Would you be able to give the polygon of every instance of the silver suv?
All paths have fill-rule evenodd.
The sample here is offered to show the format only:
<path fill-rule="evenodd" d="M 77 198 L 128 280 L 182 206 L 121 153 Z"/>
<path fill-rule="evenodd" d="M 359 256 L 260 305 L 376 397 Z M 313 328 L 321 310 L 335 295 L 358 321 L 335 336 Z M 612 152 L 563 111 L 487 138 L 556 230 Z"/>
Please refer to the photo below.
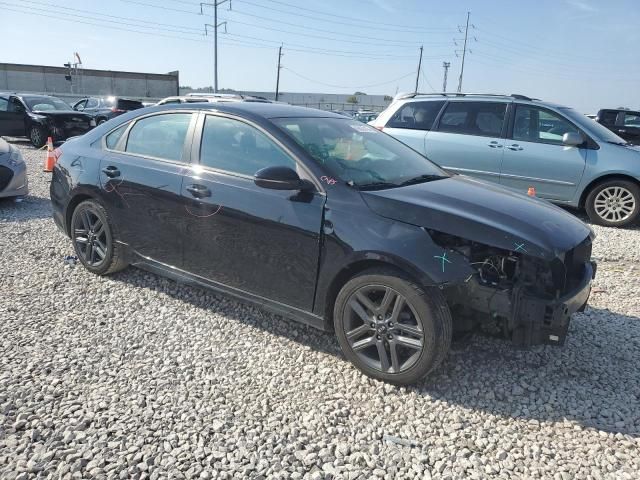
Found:
<path fill-rule="evenodd" d="M 443 94 L 412 94 L 400 96 L 370 124 L 400 140 L 451 172 L 473 176 L 525 192 L 533 186 L 537 196 L 561 205 L 585 209 L 593 223 L 610 226 L 625 226 L 635 221 L 640 214 L 640 148 L 632 146 L 609 130 L 586 116 L 570 108 L 520 95 Z"/>

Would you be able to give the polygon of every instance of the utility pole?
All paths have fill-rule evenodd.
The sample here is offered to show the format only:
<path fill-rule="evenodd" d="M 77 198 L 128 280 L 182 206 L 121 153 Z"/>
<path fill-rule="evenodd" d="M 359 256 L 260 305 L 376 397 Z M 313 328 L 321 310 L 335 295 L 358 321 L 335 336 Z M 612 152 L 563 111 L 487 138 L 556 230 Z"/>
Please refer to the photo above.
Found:
<path fill-rule="evenodd" d="M 462 84 L 464 68 L 465 58 L 467 46 L 467 42 L 469 25 L 470 12 L 467 12 L 467 17 L 465 30 L 464 47 L 463 45 L 462 61 L 457 92 L 460 93 L 462 88 Z"/>
<path fill-rule="evenodd" d="M 212 6 L 214 9 L 214 21 L 213 25 L 209 24 L 205 24 L 205 35 L 208 35 L 207 27 L 212 27 L 214 31 L 214 93 L 218 93 L 218 70 L 217 66 L 218 56 L 217 40 L 218 28 L 223 25 L 225 26 L 225 33 L 227 33 L 226 27 L 228 26 L 226 21 L 218 23 L 217 11 L 217 7 L 225 2 L 229 1 L 229 10 L 231 10 L 231 0 L 217 0 L 213 3 L 207 3 L 201 2 L 200 5 L 201 11 L 201 15 L 204 14 L 203 10 L 203 6 Z"/>
<path fill-rule="evenodd" d="M 421 46 L 420 49 L 420 54 L 417 73 L 415 89 L 414 93 L 418 93 L 418 87 L 419 79 L 421 68 L 421 64 L 423 52 L 423 46 Z"/>
<path fill-rule="evenodd" d="M 443 62 L 444 73 L 443 84 L 443 93 L 446 92 L 447 82 L 448 70 L 450 67 L 450 62 Z"/>
<path fill-rule="evenodd" d="M 279 95 L 279 87 L 280 71 L 282 67 L 281 65 L 282 49 L 282 44 L 279 48 L 278 55 L 277 76 L 275 94 L 275 101 L 278 101 Z"/>

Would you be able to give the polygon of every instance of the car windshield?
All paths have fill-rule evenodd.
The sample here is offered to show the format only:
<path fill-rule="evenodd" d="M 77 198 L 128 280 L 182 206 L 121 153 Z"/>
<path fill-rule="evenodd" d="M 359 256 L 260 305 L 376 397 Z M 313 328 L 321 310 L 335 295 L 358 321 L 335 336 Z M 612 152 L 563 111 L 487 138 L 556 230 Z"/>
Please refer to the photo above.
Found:
<path fill-rule="evenodd" d="M 31 111 L 36 111 L 59 110 L 72 110 L 68 104 L 61 100 L 55 97 L 46 97 L 42 96 L 38 97 L 34 96 L 35 97 L 23 97 L 23 99 Z"/>
<path fill-rule="evenodd" d="M 597 140 L 609 143 L 618 144 L 626 144 L 626 141 L 599 123 L 592 121 L 586 121 L 587 117 L 573 109 L 568 107 L 561 107 L 560 111 L 580 126 L 584 128 L 595 136 Z"/>
<path fill-rule="evenodd" d="M 272 121 L 283 130 L 308 152 L 317 162 L 325 167 L 336 178 L 362 189 L 389 188 L 415 183 L 419 183 L 447 177 L 447 173 L 423 156 L 400 142 L 368 125 L 350 119 L 328 118 L 277 118 Z"/>

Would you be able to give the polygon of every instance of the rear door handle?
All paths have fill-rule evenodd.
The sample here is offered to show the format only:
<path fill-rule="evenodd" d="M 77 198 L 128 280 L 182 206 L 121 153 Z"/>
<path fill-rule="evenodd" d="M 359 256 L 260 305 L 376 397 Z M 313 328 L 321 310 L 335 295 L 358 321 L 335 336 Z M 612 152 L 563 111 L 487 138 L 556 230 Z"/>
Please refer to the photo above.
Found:
<path fill-rule="evenodd" d="M 519 151 L 523 150 L 523 147 L 522 147 L 517 144 L 513 144 L 506 147 L 507 148 L 513 151 Z"/>
<path fill-rule="evenodd" d="M 103 167 L 102 171 L 107 177 L 111 178 L 115 178 L 120 176 L 121 174 L 120 170 L 117 167 L 113 166 L 108 166 L 104 168 Z"/>
<path fill-rule="evenodd" d="M 488 145 L 489 147 L 494 148 L 502 148 L 503 146 L 503 145 L 496 141 L 491 141 Z"/>
<path fill-rule="evenodd" d="M 200 198 L 211 197 L 212 194 L 210 189 L 203 185 L 194 184 L 186 187 L 186 189 L 192 196 L 196 198 Z"/>

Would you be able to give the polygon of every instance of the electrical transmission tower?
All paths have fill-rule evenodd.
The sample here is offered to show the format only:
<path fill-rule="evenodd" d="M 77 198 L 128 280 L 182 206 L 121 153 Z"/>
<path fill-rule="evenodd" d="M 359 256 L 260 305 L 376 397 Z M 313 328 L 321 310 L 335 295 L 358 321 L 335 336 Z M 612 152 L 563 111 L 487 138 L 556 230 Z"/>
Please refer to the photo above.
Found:
<path fill-rule="evenodd" d="M 444 73 L 443 82 L 443 87 L 442 91 L 445 92 L 446 92 L 447 83 L 448 71 L 449 67 L 450 69 L 450 62 L 443 62 Z"/>
<path fill-rule="evenodd" d="M 278 55 L 277 76 L 275 94 L 275 101 L 278 101 L 279 95 L 279 87 L 280 71 L 282 68 L 281 61 L 282 55 L 283 57 L 282 50 L 282 44 L 279 48 Z"/>
<path fill-rule="evenodd" d="M 462 85 L 466 54 L 468 50 L 471 54 L 473 52 L 467 48 L 468 44 L 469 23 L 470 17 L 470 12 L 467 12 L 467 17 L 466 22 L 463 48 L 461 53 L 462 55 L 461 69 L 459 79 L 457 90 L 459 94 L 462 90 Z M 460 33 L 462 33 L 462 27 L 458 26 Z M 475 29 L 475 25 L 471 24 L 472 29 Z M 477 38 L 473 37 L 474 41 L 477 41 Z M 455 38 L 453 42 L 457 45 Z M 456 56 L 458 56 L 458 51 L 456 51 Z"/>

